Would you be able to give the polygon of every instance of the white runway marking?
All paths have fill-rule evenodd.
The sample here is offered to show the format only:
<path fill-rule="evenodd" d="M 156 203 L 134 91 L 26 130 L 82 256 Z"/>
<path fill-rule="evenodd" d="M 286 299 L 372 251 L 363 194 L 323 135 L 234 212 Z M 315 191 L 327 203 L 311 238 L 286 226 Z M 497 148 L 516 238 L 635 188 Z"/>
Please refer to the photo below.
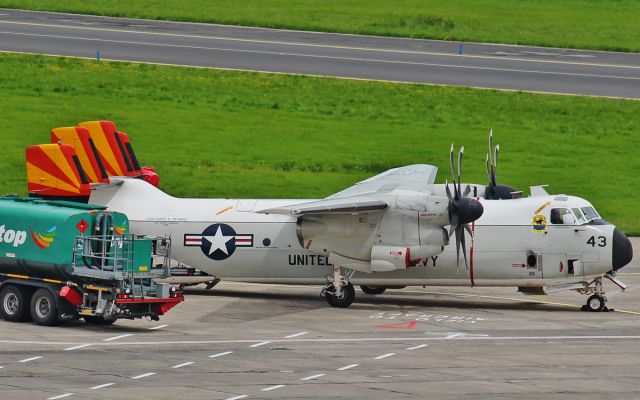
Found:
<path fill-rule="evenodd" d="M 167 324 L 163 325 L 161 325 L 149 328 L 149 330 L 156 330 L 164 328 L 170 326 Z"/>
<path fill-rule="evenodd" d="M 94 390 L 105 388 L 116 384 L 114 383 L 105 383 L 107 384 L 103 384 L 91 387 L 91 388 L 89 389 Z"/>
<path fill-rule="evenodd" d="M 184 367 L 190 365 L 194 364 L 196 362 L 186 362 L 184 363 L 172 366 L 171 368 L 176 369 Z"/>
<path fill-rule="evenodd" d="M 312 380 L 319 378 L 326 375 L 327 374 L 315 374 L 317 375 L 312 375 L 301 379 L 301 381 L 305 381 Z"/>
<path fill-rule="evenodd" d="M 19 361 L 20 363 L 24 363 L 40 359 L 44 358 L 41 356 L 36 356 L 34 357 L 33 357 L 25 359 Z"/>
<path fill-rule="evenodd" d="M 278 389 L 287 386 L 283 384 L 279 384 L 281 385 L 276 385 L 268 387 L 261 389 L 263 391 L 270 391 Z"/>
<path fill-rule="evenodd" d="M 460 337 L 464 337 L 465 335 L 465 333 L 455 332 L 451 332 L 453 333 L 449 333 L 446 337 L 446 339 L 451 339 Z"/>
<path fill-rule="evenodd" d="M 379 360 L 387 358 L 395 355 L 395 353 L 388 353 L 381 355 L 374 358 L 375 360 Z"/>
<path fill-rule="evenodd" d="M 131 333 L 127 334 L 124 334 L 117 336 L 105 339 L 102 341 L 107 342 L 114 341 L 119 339 L 135 335 Z"/>
<path fill-rule="evenodd" d="M 75 350 L 91 346 L 93 344 L 81 344 L 83 345 L 72 346 L 74 347 L 65 348 L 64 351 L 68 351 Z"/>
<path fill-rule="evenodd" d="M 234 352 L 232 351 L 228 351 L 226 352 L 219 353 L 212 355 L 210 355 L 209 358 L 216 358 L 221 357 L 226 355 L 231 354 Z"/>
<path fill-rule="evenodd" d="M 52 397 L 47 398 L 47 400 L 55 400 L 65 398 L 73 395 L 73 393 L 66 393 L 64 394 Z"/>
<path fill-rule="evenodd" d="M 154 372 L 149 372 L 147 373 L 146 373 L 132 377 L 130 378 L 135 380 L 140 379 L 151 376 L 157 374 Z"/>
<path fill-rule="evenodd" d="M 405 349 L 410 351 L 412 350 L 415 350 L 429 346 L 426 344 L 422 344 L 417 346 L 412 347 Z"/>
<path fill-rule="evenodd" d="M 286 336 L 284 337 L 287 339 L 289 339 L 301 336 L 308 334 L 308 332 L 300 332 L 298 333 Z"/>
<path fill-rule="evenodd" d="M 256 344 L 251 345 L 250 347 L 255 348 L 271 343 L 271 341 L 263 341 L 265 342 L 261 342 Z"/>
<path fill-rule="evenodd" d="M 246 395 L 237 395 L 239 396 L 230 397 L 224 400 L 238 400 L 243 399 L 249 397 Z"/>
<path fill-rule="evenodd" d="M 358 364 L 351 364 L 346 366 L 338 368 L 337 371 L 343 371 L 351 369 L 356 367 L 360 365 Z"/>

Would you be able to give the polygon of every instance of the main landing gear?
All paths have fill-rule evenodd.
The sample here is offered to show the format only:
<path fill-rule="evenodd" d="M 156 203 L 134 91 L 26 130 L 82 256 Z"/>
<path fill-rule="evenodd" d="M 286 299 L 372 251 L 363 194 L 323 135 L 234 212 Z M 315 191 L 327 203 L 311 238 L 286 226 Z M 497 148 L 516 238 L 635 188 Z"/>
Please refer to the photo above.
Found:
<path fill-rule="evenodd" d="M 354 272 L 353 271 L 347 276 L 343 275 L 342 268 L 338 266 L 334 266 L 334 272 L 332 275 L 328 275 L 326 283 L 321 292 L 321 296 L 325 297 L 326 301 L 333 307 L 342 308 L 347 308 L 352 304 L 355 298 L 355 290 L 353 286 L 349 281 Z"/>

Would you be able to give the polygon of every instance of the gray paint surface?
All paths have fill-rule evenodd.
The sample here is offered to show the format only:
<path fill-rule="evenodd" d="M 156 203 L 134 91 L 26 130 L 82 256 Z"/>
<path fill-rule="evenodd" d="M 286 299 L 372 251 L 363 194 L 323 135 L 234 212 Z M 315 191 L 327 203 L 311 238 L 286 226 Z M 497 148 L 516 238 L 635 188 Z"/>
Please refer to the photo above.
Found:
<path fill-rule="evenodd" d="M 585 95 L 640 98 L 640 54 L 601 52 L 520 46 L 452 42 L 279 30 L 206 24 L 183 23 L 0 9 L 0 51 L 22 52 L 94 58 L 99 50 L 103 60 L 122 60 L 181 65 L 382 80 Z M 460 44 L 464 50 L 460 56 Z"/>

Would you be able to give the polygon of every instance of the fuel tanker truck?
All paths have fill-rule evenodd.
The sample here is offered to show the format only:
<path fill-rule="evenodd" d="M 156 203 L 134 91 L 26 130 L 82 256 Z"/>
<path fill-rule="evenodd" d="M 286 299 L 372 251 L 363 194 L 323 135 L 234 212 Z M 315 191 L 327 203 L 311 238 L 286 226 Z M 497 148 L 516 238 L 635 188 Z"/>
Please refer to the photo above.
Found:
<path fill-rule="evenodd" d="M 166 238 L 138 236 L 129 233 L 129 222 L 124 214 L 108 211 L 104 207 L 78 203 L 11 196 L 0 197 L 0 314 L 7 321 L 25 321 L 30 319 L 41 325 L 53 325 L 62 321 L 83 318 L 89 324 L 110 324 L 120 318 L 132 319 L 146 317 L 156 320 L 184 299 L 183 294 L 169 284 L 156 284 L 155 279 L 166 276 L 169 265 L 170 240 Z"/>

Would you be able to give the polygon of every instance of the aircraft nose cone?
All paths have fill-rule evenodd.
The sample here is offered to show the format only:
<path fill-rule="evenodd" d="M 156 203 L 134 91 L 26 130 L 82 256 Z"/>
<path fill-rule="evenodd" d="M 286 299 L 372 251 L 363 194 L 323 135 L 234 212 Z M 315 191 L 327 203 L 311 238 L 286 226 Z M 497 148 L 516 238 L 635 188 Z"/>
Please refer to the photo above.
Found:
<path fill-rule="evenodd" d="M 614 230 L 613 237 L 612 262 L 613 268 L 616 271 L 630 263 L 633 257 L 633 252 L 632 245 L 630 241 L 625 234 L 616 227 Z"/>
<path fill-rule="evenodd" d="M 463 224 L 470 223 L 478 219 L 482 216 L 484 210 L 482 204 L 476 200 L 471 198 L 460 198 L 456 204 L 457 208 L 456 212 L 459 217 L 459 222 Z"/>

